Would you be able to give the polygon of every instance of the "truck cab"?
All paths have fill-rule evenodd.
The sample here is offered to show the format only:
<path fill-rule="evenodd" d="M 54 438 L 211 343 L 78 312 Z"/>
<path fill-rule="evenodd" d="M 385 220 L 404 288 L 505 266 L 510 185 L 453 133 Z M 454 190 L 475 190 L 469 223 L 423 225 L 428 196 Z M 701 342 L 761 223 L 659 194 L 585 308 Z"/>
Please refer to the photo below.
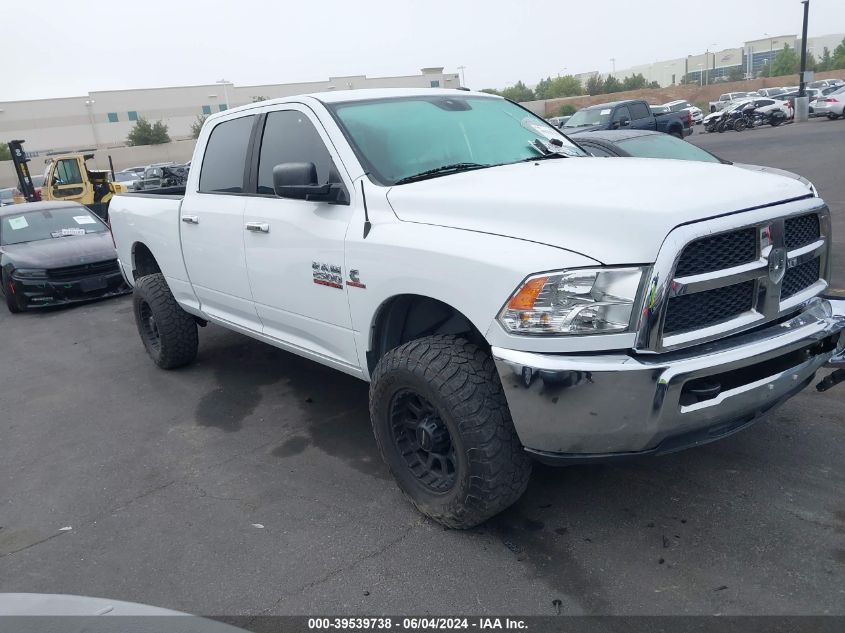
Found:
<path fill-rule="evenodd" d="M 94 158 L 94 154 L 69 154 L 56 157 L 50 160 L 42 190 L 42 201 L 72 201 L 81 203 L 89 208 L 102 219 L 107 219 L 109 202 L 116 193 L 122 193 L 128 191 L 125 185 L 110 181 L 109 172 L 104 170 L 93 170 L 88 168 L 87 161 Z"/>

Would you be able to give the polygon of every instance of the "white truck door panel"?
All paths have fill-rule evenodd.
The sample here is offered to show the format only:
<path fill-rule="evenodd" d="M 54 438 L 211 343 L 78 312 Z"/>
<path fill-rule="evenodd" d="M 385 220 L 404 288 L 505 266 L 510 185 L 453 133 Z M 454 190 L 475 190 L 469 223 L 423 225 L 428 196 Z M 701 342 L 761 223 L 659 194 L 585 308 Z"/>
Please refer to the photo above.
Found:
<path fill-rule="evenodd" d="M 246 199 L 243 194 L 248 144 L 255 116 L 251 115 L 222 122 L 212 129 L 200 169 L 199 190 L 188 193 L 182 205 L 180 216 L 180 234 L 186 269 L 204 313 L 255 331 L 261 331 L 261 324 L 254 306 L 246 266 L 244 247 L 244 208 Z"/>
<path fill-rule="evenodd" d="M 313 162 L 317 168 L 319 183 L 341 178 L 335 166 L 338 162 L 328 150 L 325 133 L 321 125 L 306 108 L 290 104 L 283 110 L 268 113 L 259 152 L 257 183 L 258 195 L 247 197 L 243 228 L 247 268 L 254 301 L 266 335 L 316 352 L 333 360 L 356 368 L 360 367 L 353 334 L 345 284 L 344 257 L 344 239 L 353 210 L 351 205 L 278 198 L 273 194 L 272 167 L 283 162 Z"/>

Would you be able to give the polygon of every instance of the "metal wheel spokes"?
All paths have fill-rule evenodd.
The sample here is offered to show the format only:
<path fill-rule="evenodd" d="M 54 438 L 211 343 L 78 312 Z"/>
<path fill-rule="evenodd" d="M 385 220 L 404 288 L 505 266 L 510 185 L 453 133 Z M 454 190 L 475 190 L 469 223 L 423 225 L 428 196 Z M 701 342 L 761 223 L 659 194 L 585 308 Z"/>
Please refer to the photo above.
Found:
<path fill-rule="evenodd" d="M 140 305 L 139 314 L 139 320 L 146 339 L 152 348 L 157 350 L 160 345 L 160 336 L 156 322 L 149 305 L 145 302 Z"/>
<path fill-rule="evenodd" d="M 395 395 L 391 408 L 392 435 L 399 452 L 410 469 L 419 482 L 434 492 L 446 492 L 454 486 L 456 477 L 456 460 L 454 444 L 446 424 L 429 401 L 420 395 L 409 390 L 405 390 Z"/>

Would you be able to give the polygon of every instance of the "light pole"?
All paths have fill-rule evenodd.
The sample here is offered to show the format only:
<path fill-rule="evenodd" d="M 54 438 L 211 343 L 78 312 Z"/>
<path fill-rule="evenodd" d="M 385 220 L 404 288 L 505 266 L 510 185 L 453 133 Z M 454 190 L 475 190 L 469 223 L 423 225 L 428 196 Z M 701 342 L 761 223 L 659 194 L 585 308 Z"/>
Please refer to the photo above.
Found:
<path fill-rule="evenodd" d="M 615 66 L 616 58 L 614 57 L 615 58 L 610 58 L 610 60 L 612 63 L 612 71 L 614 74 L 614 76 L 616 71 Z"/>
<path fill-rule="evenodd" d="M 457 67 L 457 68 L 459 70 L 460 76 L 461 87 L 466 87 L 464 73 L 465 66 L 462 65 Z"/>
<path fill-rule="evenodd" d="M 92 107 L 96 101 L 92 99 L 88 99 L 84 102 L 88 113 L 89 121 L 91 126 L 94 143 L 95 147 L 99 148 L 99 143 L 97 130 L 93 112 Z"/>
<path fill-rule="evenodd" d="M 224 99 L 227 111 L 230 107 L 227 86 L 230 82 L 224 79 L 214 82 L 222 85 L 224 93 Z"/>

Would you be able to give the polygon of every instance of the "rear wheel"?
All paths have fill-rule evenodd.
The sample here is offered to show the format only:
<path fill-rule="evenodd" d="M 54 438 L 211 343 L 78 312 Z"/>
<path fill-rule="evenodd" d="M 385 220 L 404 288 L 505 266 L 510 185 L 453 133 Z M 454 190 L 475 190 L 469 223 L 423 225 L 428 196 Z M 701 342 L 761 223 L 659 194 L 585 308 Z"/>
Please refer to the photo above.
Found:
<path fill-rule="evenodd" d="M 744 131 L 747 125 L 744 119 L 739 119 L 733 124 L 733 129 L 738 132 Z"/>
<path fill-rule="evenodd" d="M 162 274 L 159 273 L 143 277 L 137 280 L 133 293 L 133 309 L 138 330 L 146 350 L 157 366 L 167 370 L 190 364 L 196 357 L 198 344 L 197 322 L 177 304 Z"/>
<path fill-rule="evenodd" d="M 370 411 L 374 433 L 382 455 L 404 494 L 419 511 L 447 527 L 463 529 L 473 527 L 507 508 L 523 494 L 530 476 L 532 462 L 523 450 L 515 431 L 501 384 L 492 359 L 486 351 L 462 338 L 440 335 L 412 341 L 390 351 L 380 360 L 374 372 L 370 390 Z"/>

